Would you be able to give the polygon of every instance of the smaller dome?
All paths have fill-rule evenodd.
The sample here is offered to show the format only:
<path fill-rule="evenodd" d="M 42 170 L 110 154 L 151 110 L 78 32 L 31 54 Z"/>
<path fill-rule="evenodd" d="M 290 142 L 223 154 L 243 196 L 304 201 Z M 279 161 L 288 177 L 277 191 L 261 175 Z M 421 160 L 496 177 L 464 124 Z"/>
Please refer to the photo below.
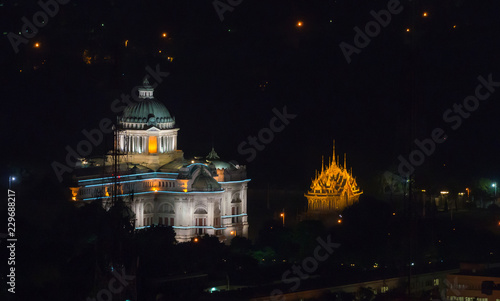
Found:
<path fill-rule="evenodd" d="M 219 191 L 222 189 L 220 184 L 211 176 L 207 174 L 207 172 L 203 169 L 201 169 L 199 174 L 195 179 L 192 185 L 192 189 L 198 191 Z"/>
<path fill-rule="evenodd" d="M 213 147 L 210 153 L 206 156 L 206 160 L 214 165 L 216 169 L 226 169 L 235 168 L 237 167 L 233 164 L 232 163 L 220 160 L 220 158 L 216 152 L 215 151 Z"/>
<path fill-rule="evenodd" d="M 232 163 L 219 160 L 215 160 L 213 161 L 208 161 L 211 163 L 215 166 L 216 169 L 236 169 L 236 168 Z"/>

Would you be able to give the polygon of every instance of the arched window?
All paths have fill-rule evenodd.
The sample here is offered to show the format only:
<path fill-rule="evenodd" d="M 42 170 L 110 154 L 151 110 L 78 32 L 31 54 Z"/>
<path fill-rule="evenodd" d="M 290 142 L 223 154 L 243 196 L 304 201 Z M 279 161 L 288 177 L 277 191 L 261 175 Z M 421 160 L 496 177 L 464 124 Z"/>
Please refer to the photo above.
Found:
<path fill-rule="evenodd" d="M 175 214 L 174 207 L 169 203 L 165 203 L 161 205 L 160 206 L 158 212 L 159 218 L 161 219 L 163 218 L 164 225 L 174 226 L 175 218 Z"/>
<path fill-rule="evenodd" d="M 205 226 L 207 226 L 207 215 L 208 215 L 207 211 L 203 208 L 197 208 L 194 213 L 195 224 L 196 228 L 196 233 L 199 234 L 204 234 L 206 233 L 206 229 Z"/>

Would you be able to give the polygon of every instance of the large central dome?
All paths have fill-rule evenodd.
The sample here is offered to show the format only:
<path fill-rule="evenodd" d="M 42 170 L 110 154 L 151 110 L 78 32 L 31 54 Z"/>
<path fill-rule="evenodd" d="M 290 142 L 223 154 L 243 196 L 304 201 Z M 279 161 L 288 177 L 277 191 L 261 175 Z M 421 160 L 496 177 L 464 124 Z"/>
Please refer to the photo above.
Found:
<path fill-rule="evenodd" d="M 171 117 L 170 113 L 164 104 L 154 98 L 153 94 L 154 90 L 146 78 L 143 83 L 143 87 L 139 88 L 139 101 L 126 107 L 120 120 L 122 124 L 125 128 L 144 128 L 148 126 L 155 126 L 161 128 L 159 129 L 173 128 L 175 120 Z"/>

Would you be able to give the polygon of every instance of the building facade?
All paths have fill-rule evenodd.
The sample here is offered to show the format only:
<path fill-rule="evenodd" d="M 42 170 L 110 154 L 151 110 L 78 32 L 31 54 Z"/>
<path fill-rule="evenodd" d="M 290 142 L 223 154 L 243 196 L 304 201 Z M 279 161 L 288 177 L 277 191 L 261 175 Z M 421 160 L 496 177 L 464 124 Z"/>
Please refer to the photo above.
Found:
<path fill-rule="evenodd" d="M 75 172 L 76 186 L 71 188 L 72 198 L 79 205 L 98 200 L 108 209 L 117 198 L 124 201 L 133 213 L 133 221 L 136 228 L 148 227 L 152 225 L 165 225 L 172 226 L 176 233 L 176 239 L 180 242 L 189 241 L 194 237 L 206 234 L 218 236 L 221 241 L 228 241 L 235 236 L 248 237 L 247 194 L 247 185 L 250 180 L 246 178 L 246 167 L 222 161 L 214 149 L 205 157 L 186 160 L 182 151 L 177 149 L 177 136 L 179 129 L 175 127 L 175 120 L 164 105 L 153 97 L 154 90 L 146 79 L 139 91 L 139 101 L 126 107 L 118 120 L 118 126 L 115 132 L 115 149 L 104 158 L 82 159 Z"/>
<path fill-rule="evenodd" d="M 474 264 L 460 263 L 460 272 L 447 275 L 446 284 L 446 297 L 448 301 L 500 301 L 500 264 L 482 264 L 472 263 Z"/>

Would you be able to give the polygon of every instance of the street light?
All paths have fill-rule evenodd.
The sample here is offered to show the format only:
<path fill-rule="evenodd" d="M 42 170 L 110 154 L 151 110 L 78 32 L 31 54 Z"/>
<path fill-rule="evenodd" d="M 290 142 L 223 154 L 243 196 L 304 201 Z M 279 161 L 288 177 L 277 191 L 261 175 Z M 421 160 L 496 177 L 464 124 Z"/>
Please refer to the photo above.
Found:
<path fill-rule="evenodd" d="M 494 189 L 494 194 L 496 197 L 496 187 L 497 187 L 496 183 L 494 183 L 491 185 Z"/>
<path fill-rule="evenodd" d="M 280 215 L 281 218 L 282 216 L 283 222 L 283 228 L 285 225 L 285 215 L 284 210 Z"/>
<path fill-rule="evenodd" d="M 9 189 L 11 189 L 12 183 L 12 182 L 16 180 L 17 179 L 13 176 L 9 176 Z"/>

